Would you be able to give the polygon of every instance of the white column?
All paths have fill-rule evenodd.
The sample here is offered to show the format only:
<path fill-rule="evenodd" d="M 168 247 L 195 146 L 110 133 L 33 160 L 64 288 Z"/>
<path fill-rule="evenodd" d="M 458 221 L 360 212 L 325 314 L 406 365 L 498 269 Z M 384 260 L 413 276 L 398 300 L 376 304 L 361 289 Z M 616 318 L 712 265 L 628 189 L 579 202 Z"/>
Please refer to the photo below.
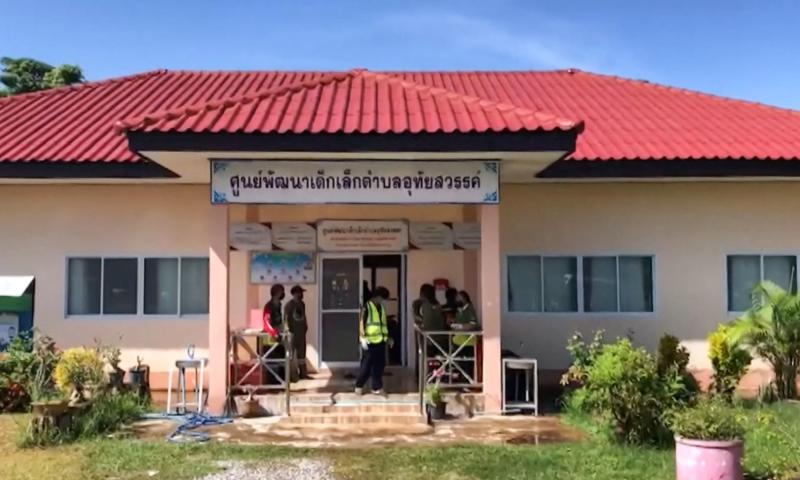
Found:
<path fill-rule="evenodd" d="M 229 247 L 228 243 L 229 221 L 228 205 L 213 205 L 210 210 L 209 233 L 209 309 L 208 322 L 209 344 L 209 358 L 208 375 L 209 379 L 208 402 L 209 412 L 219 415 L 223 412 L 227 395 L 228 377 L 229 323 L 228 311 L 229 293 Z"/>
<path fill-rule="evenodd" d="M 480 205 L 481 240 L 480 261 L 481 318 L 484 333 L 483 346 L 483 387 L 485 412 L 500 412 L 501 405 L 501 288 L 500 205 Z"/>

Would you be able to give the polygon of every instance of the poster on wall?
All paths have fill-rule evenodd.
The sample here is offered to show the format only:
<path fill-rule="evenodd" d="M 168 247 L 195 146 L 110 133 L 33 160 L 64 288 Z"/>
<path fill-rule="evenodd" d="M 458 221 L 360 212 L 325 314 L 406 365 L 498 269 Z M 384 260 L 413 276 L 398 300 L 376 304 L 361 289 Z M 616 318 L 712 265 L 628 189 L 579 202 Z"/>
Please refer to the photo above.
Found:
<path fill-rule="evenodd" d="M 12 340 L 18 336 L 19 332 L 19 318 L 17 314 L 5 313 L 0 313 L 0 345 L 8 345 Z"/>
<path fill-rule="evenodd" d="M 415 161 L 304 161 L 227 160 L 214 159 L 211 163 L 211 204 L 319 204 L 340 203 L 363 204 L 499 204 L 500 161 L 463 160 L 453 161 L 437 160 Z"/>
<path fill-rule="evenodd" d="M 453 250 L 453 232 L 451 228 L 448 224 L 440 222 L 411 222 L 409 226 L 409 243 L 412 248 L 424 250 Z"/>
<path fill-rule="evenodd" d="M 288 252 L 251 252 L 250 265 L 250 283 L 255 284 L 272 284 L 276 283 L 289 284 L 307 284 L 315 282 L 315 266 L 314 255 L 310 253 Z"/>
<path fill-rule="evenodd" d="M 481 232 L 480 223 L 453 223 L 453 229 L 454 241 L 456 248 L 466 250 L 479 250 L 481 245 Z"/>
<path fill-rule="evenodd" d="M 324 220 L 317 223 L 317 242 L 319 251 L 332 252 L 395 252 L 408 250 L 408 224 L 404 221 L 370 221 L 348 220 Z"/>
<path fill-rule="evenodd" d="M 272 250 L 272 236 L 269 226 L 259 223 L 236 223 L 229 226 L 229 245 L 239 250 Z"/>
<path fill-rule="evenodd" d="M 271 224 L 272 230 L 272 243 L 275 250 L 302 252 L 312 252 L 317 250 L 317 235 L 314 226 L 305 223 L 289 222 L 275 222 Z"/>

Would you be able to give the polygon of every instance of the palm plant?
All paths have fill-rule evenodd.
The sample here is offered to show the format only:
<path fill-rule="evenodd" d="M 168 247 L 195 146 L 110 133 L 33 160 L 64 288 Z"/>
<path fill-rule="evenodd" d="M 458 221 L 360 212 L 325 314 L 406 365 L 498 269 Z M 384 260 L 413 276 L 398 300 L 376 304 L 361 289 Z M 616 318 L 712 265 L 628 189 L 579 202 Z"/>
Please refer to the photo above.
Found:
<path fill-rule="evenodd" d="M 771 364 L 775 375 L 775 385 L 778 397 L 784 399 L 797 397 L 796 381 L 800 362 L 800 295 L 788 292 L 771 281 L 765 281 L 758 284 L 753 291 L 753 305 L 747 312 L 732 323 L 729 332 L 731 343 L 740 343 L 750 348 L 758 355 Z"/>

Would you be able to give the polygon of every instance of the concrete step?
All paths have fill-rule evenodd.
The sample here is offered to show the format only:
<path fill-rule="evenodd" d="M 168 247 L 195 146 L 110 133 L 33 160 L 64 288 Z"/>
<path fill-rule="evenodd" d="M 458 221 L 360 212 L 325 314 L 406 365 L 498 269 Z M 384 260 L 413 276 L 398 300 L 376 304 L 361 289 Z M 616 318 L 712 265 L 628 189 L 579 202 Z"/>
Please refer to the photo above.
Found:
<path fill-rule="evenodd" d="M 367 403 L 337 404 L 295 403 L 291 405 L 291 415 L 322 414 L 361 415 L 363 414 L 398 413 L 419 414 L 419 405 L 416 403 Z"/>
<path fill-rule="evenodd" d="M 316 413 L 294 414 L 282 420 L 287 423 L 306 425 L 383 425 L 388 427 L 394 425 L 424 424 L 428 421 L 425 416 L 421 415 L 417 412 L 413 413 L 382 413 L 366 413 L 352 414 L 330 413 Z"/>

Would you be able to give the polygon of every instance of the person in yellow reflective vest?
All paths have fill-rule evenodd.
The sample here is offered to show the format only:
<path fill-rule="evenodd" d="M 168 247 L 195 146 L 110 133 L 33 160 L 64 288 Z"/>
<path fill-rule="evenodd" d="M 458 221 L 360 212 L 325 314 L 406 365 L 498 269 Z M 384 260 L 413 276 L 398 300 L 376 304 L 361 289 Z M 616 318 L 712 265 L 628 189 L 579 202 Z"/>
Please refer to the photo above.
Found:
<path fill-rule="evenodd" d="M 385 366 L 387 344 L 391 347 L 393 341 L 389 336 L 385 306 L 385 302 L 389 297 L 389 291 L 384 287 L 379 286 L 374 289 L 371 299 L 364 305 L 359 323 L 359 338 L 362 354 L 360 372 L 356 381 L 355 393 L 359 395 L 363 394 L 363 387 L 370 378 L 372 393 L 385 396 L 382 379 Z"/>

